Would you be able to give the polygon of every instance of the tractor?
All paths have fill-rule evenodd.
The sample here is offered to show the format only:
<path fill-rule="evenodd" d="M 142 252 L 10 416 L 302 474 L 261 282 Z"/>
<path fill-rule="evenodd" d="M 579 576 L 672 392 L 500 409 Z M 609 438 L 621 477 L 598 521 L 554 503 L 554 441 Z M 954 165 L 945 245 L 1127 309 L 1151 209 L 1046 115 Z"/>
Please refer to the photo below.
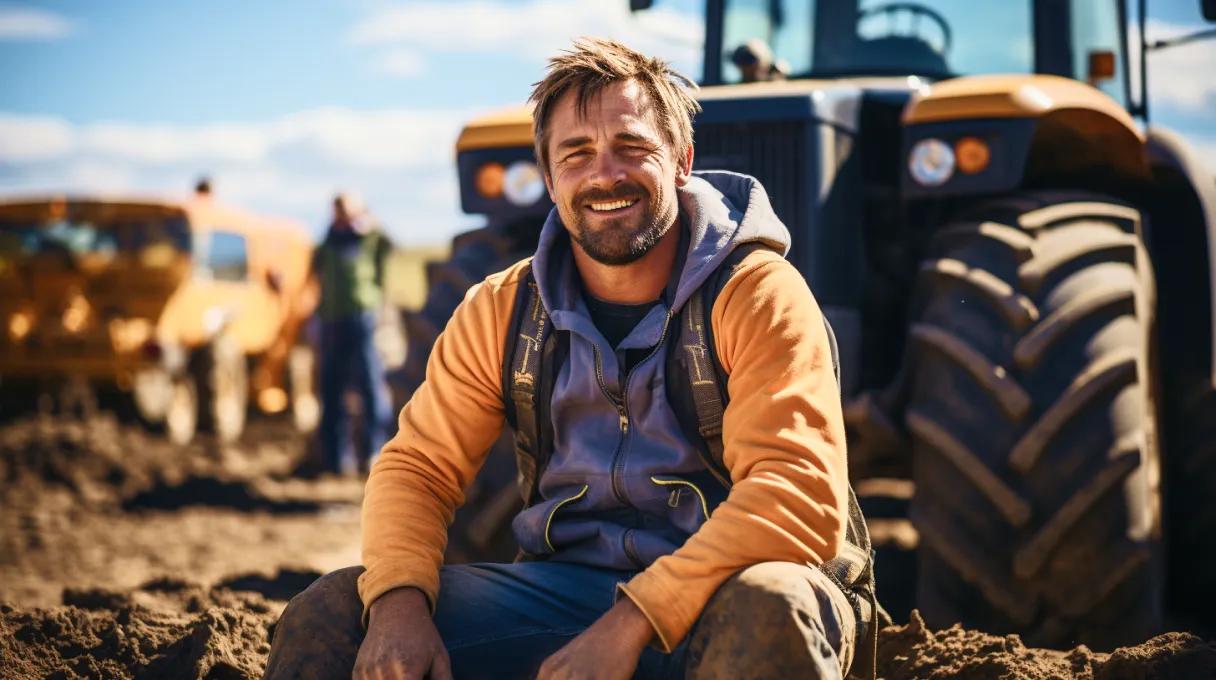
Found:
<path fill-rule="evenodd" d="M 1189 624 L 1216 595 L 1216 502 L 1216 401 L 1213 328 L 1216 183 L 1181 137 L 1149 122 L 1144 0 L 1035 0 L 1001 3 L 774 0 L 706 0 L 701 106 L 695 125 L 695 167 L 745 172 L 760 179 L 794 238 L 788 258 L 805 276 L 839 338 L 851 476 L 871 515 L 906 513 L 907 531 L 892 531 L 890 541 L 914 549 L 915 560 L 878 557 L 880 599 L 914 604 L 934 628 L 954 624 L 1020 635 L 1031 645 L 1109 648 L 1161 631 L 1166 614 Z M 462 207 L 488 217 L 486 227 L 456 238 L 450 260 L 431 267 L 428 305 L 407 320 L 413 381 L 421 382 L 427 351 L 468 286 L 530 252 L 550 206 L 532 152 L 531 115 L 523 107 L 468 122 L 457 145 Z M 508 455 L 491 455 L 497 474 L 483 475 L 452 529 L 459 558 L 501 557 L 517 499 Z M 788 79 L 747 83 L 731 58 L 737 46 L 759 39 L 783 60 Z M 1216 22 L 1216 2 L 1203 1 L 1204 18 Z M 1134 60 L 1127 49 L 1133 31 L 1142 50 Z M 662 4 L 633 0 L 634 12 Z"/>

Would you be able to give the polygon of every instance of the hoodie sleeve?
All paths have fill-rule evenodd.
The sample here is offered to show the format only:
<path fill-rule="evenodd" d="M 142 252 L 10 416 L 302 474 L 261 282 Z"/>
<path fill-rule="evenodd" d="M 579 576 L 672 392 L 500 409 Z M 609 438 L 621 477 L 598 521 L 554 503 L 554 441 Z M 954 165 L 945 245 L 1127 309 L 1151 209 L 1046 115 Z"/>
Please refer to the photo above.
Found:
<path fill-rule="evenodd" d="M 439 574 L 449 526 L 487 452 L 500 433 L 504 420 L 501 392 L 501 370 L 505 333 L 522 267 L 518 265 L 471 288 L 435 344 L 427 364 L 426 379 L 400 413 L 397 434 L 384 446 L 367 482 L 362 509 L 362 557 L 366 571 L 359 577 L 358 588 L 364 607 L 364 623 L 373 602 L 388 590 L 408 586 L 420 588 L 434 607 L 439 587 Z"/>
<path fill-rule="evenodd" d="M 847 512 L 847 461 L 840 398 L 821 312 L 800 273 L 775 253 L 760 251 L 749 255 L 715 301 L 710 320 L 719 359 L 728 376 L 729 401 L 723 422 L 724 460 L 733 480 L 729 495 L 678 551 L 662 557 L 620 589 L 636 603 L 656 629 L 658 646 L 669 653 L 686 635 L 715 591 L 732 575 L 750 565 L 771 561 L 819 564 L 834 557 L 843 541 Z"/>

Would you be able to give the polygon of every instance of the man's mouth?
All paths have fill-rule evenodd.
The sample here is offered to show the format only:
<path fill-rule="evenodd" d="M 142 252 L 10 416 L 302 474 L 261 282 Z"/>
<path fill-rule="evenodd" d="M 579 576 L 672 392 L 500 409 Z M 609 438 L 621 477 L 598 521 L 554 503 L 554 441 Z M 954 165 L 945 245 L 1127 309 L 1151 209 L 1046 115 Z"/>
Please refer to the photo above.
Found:
<path fill-rule="evenodd" d="M 641 199 L 634 198 L 630 199 L 621 199 L 610 201 L 589 202 L 586 206 L 594 212 L 600 213 L 617 211 L 627 209 L 637 203 Z"/>

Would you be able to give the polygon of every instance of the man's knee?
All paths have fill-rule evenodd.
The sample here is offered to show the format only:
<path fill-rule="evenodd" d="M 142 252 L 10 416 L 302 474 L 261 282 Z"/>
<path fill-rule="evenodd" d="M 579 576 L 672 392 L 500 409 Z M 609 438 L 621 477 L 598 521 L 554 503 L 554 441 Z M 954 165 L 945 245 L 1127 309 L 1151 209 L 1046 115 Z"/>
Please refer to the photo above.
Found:
<path fill-rule="evenodd" d="M 275 626 L 271 636 L 271 651 L 265 678 L 309 677 L 349 677 L 363 636 L 362 621 L 362 604 L 357 591 L 357 581 L 364 567 L 347 567 L 320 577 L 303 591 L 292 598 Z"/>
<path fill-rule="evenodd" d="M 856 617 L 842 592 L 818 569 L 795 563 L 771 562 L 754 565 L 741 571 L 725 583 L 706 606 L 689 642 L 689 675 L 697 678 L 736 677 L 840 677 L 851 660 Z"/>
<path fill-rule="evenodd" d="M 291 618 L 331 620 L 335 618 L 349 619 L 352 613 L 356 619 L 361 619 L 362 607 L 357 588 L 358 577 L 366 570 L 361 566 L 354 566 L 337 570 L 320 577 L 291 599 L 280 620 L 280 624 Z"/>

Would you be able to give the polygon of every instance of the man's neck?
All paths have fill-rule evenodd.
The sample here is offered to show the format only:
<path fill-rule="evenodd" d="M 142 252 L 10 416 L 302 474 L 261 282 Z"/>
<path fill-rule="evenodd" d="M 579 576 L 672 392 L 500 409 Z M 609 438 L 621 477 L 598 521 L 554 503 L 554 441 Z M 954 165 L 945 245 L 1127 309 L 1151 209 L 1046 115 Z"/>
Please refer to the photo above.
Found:
<path fill-rule="evenodd" d="M 680 226 L 677 221 L 652 249 L 636 261 L 623 265 L 606 265 L 591 258 L 576 242 L 572 243 L 572 250 L 576 266 L 585 289 L 597 299 L 616 304 L 640 304 L 658 299 L 674 272 L 680 240 Z"/>

